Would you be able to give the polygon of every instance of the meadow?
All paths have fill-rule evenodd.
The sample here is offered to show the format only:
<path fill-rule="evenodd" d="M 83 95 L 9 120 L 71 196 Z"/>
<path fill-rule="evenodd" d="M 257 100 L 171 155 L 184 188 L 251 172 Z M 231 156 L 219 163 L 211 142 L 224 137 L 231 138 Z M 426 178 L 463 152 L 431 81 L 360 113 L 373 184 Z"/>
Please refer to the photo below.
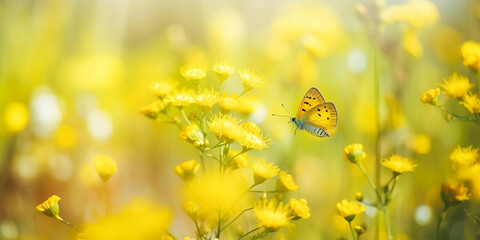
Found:
<path fill-rule="evenodd" d="M 480 239 L 480 2 L 476 0 L 441 1 L 437 0 L 247 1 L 68 0 L 0 1 L 0 221 L 0 239 L 39 240 L 132 240 L 313 239 L 380 239 L 384 240 L 435 239 Z"/>

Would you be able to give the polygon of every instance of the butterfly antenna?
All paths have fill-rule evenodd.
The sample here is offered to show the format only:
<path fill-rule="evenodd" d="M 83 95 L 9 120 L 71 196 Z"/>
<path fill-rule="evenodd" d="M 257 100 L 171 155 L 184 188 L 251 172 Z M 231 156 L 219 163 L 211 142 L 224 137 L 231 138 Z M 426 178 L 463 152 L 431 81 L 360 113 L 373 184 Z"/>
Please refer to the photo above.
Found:
<path fill-rule="evenodd" d="M 284 105 L 285 104 L 281 104 L 281 105 L 287 112 L 291 117 L 292 115 Z"/>
<path fill-rule="evenodd" d="M 284 117 L 288 117 L 291 118 L 291 114 L 290 113 L 287 109 L 283 104 L 281 104 L 284 109 L 286 110 L 289 115 L 282 115 L 276 114 L 272 114 L 272 116 Z"/>
<path fill-rule="evenodd" d="M 291 117 L 286 115 L 272 114 L 272 116 L 283 117 L 289 117 L 289 118 Z"/>

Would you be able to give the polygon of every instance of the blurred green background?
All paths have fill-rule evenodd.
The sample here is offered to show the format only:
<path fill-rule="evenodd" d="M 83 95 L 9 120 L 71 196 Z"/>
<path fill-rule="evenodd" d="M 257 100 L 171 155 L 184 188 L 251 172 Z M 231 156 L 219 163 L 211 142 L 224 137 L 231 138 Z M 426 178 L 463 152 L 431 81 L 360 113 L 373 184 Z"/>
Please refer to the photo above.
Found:
<path fill-rule="evenodd" d="M 248 93 L 258 100 L 254 111 L 244 118 L 260 125 L 273 142 L 269 149 L 254 153 L 290 171 L 300 188 L 296 194 L 308 200 L 312 217 L 298 222 L 287 239 L 336 239 L 349 236 L 348 225 L 335 212 L 335 204 L 344 198 L 353 199 L 358 190 L 372 200 L 374 195 L 359 171 L 343 160 L 343 147 L 354 142 L 363 143 L 367 154 L 365 165 L 369 173 L 374 174 L 375 141 L 379 135 L 382 159 L 396 153 L 413 158 L 419 165 L 415 173 L 402 175 L 389 208 L 392 226 L 397 239 L 430 239 L 434 238 L 436 219 L 441 208 L 440 186 L 451 174 L 449 155 L 456 145 L 480 147 L 480 127 L 474 123 L 445 121 L 440 111 L 419 101 L 421 94 L 455 72 L 468 75 L 470 71 L 462 66 L 460 47 L 463 42 L 480 40 L 480 1 L 431 1 L 433 9 L 422 9 L 414 18 L 426 20 L 417 27 L 406 21 L 387 21 L 374 19 L 381 35 L 373 34 L 358 5 L 368 8 L 364 16 L 375 17 L 372 9 L 384 9 L 407 1 L 231 1 L 85 0 L 13 1 L 3 0 L 0 6 L 0 239 L 75 239 L 71 230 L 35 214 L 34 207 L 52 194 L 60 195 L 62 216 L 79 225 L 96 220 L 101 211 L 102 185 L 92 166 L 93 156 L 106 153 L 118 162 L 118 171 L 109 182 L 113 209 L 118 209 L 135 197 L 146 197 L 170 208 L 175 216 L 170 231 L 178 235 L 194 235 L 194 229 L 181 209 L 181 181 L 171 170 L 180 162 L 197 157 L 195 150 L 179 138 L 175 127 L 150 120 L 140 113 L 140 108 L 154 100 L 149 86 L 159 80 L 181 78 L 179 67 L 191 62 L 208 63 L 210 68 L 218 61 L 228 61 L 239 68 L 253 67 L 264 76 L 265 86 Z M 294 114 L 302 97 L 310 87 L 318 87 L 327 101 L 335 102 L 339 116 L 338 126 L 327 139 L 319 139 L 302 131 L 293 136 L 293 129 L 286 118 L 273 118 L 271 113 L 286 114 L 281 104 Z M 445 235 L 453 239 L 476 239 L 476 228 L 462 208 L 475 209 L 475 203 L 467 203 L 447 215 Z M 377 134 L 376 111 L 374 99 L 375 47 L 378 52 L 377 66 L 380 82 L 380 133 Z M 368 208 L 362 220 L 370 226 L 366 238 L 374 239 L 375 210 Z M 228 80 L 221 89 L 240 94 L 238 81 Z M 447 107 L 460 114 L 468 112 L 452 102 L 446 102 Z M 382 170 L 383 180 L 391 176 Z"/>

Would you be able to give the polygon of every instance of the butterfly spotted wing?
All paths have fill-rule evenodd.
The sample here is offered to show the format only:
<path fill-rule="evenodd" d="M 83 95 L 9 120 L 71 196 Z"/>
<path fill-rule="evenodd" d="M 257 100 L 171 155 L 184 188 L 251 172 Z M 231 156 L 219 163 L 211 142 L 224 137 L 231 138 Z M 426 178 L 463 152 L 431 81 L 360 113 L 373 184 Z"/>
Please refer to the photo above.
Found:
<path fill-rule="evenodd" d="M 317 105 L 324 103 L 325 103 L 325 100 L 319 90 L 313 87 L 307 91 L 301 102 L 297 111 L 296 118 L 297 119 L 299 119 L 308 111 Z"/>
<path fill-rule="evenodd" d="M 327 103 L 322 103 L 315 106 L 309 110 L 304 114 L 304 125 L 308 125 L 325 130 L 334 129 L 337 125 L 337 119 L 338 117 L 335 105 L 331 102 L 325 102 Z"/>

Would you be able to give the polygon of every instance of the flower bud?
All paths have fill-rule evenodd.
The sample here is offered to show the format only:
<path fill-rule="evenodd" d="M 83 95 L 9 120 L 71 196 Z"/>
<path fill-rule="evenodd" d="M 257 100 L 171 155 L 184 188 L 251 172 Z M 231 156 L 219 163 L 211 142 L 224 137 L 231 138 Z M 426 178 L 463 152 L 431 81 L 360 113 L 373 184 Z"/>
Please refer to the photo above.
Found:
<path fill-rule="evenodd" d="M 366 154 L 363 150 L 363 145 L 359 143 L 355 143 L 347 146 L 344 149 L 344 153 L 345 159 L 351 162 L 351 163 L 358 164 L 358 162 L 366 158 Z"/>

